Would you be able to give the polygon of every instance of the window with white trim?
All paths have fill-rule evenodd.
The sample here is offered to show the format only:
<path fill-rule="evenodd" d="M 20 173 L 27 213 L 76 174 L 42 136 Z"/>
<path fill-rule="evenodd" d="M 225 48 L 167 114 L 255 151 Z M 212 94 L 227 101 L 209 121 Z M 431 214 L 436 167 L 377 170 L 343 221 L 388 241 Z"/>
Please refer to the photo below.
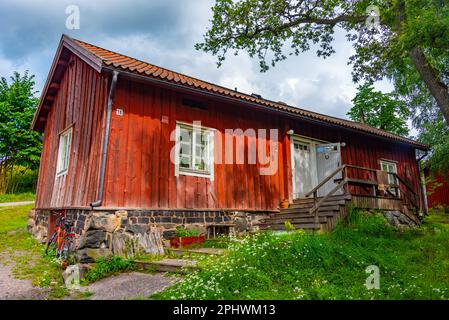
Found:
<path fill-rule="evenodd" d="M 388 183 L 392 185 L 396 185 L 400 184 L 396 176 L 397 172 L 397 164 L 398 163 L 390 161 L 382 160 L 380 161 L 381 169 L 382 171 L 387 172 L 389 173 L 388 178 Z M 392 192 L 397 196 L 399 196 L 399 190 L 393 190 Z"/>
<path fill-rule="evenodd" d="M 175 172 L 176 175 L 180 174 L 207 177 L 213 180 L 213 173 L 214 169 L 213 162 L 213 130 L 202 128 L 204 127 L 193 126 L 178 123 L 176 130 L 176 149 Z"/>
<path fill-rule="evenodd" d="M 67 174 L 69 165 L 71 145 L 72 139 L 72 128 L 69 128 L 60 134 L 59 143 L 58 155 L 57 166 L 57 177 Z"/>

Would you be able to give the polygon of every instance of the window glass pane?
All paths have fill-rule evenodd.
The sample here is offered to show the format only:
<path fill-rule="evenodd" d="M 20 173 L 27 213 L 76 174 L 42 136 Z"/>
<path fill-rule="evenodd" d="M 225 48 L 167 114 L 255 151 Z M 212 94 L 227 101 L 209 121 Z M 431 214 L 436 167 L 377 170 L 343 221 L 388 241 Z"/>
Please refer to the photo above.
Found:
<path fill-rule="evenodd" d="M 387 162 L 382 162 L 381 167 L 381 168 L 383 171 L 391 173 L 391 174 L 388 175 L 388 180 L 389 184 L 398 184 L 397 178 L 395 175 L 396 171 L 397 173 L 397 168 L 395 163 Z"/>
<path fill-rule="evenodd" d="M 180 146 L 180 151 L 181 155 L 186 155 L 190 156 L 191 154 L 191 144 L 181 143 Z"/>
<path fill-rule="evenodd" d="M 180 137 L 179 137 L 181 142 L 184 142 L 191 143 L 191 136 L 192 132 L 187 129 L 183 128 L 181 128 L 180 133 Z"/>
<path fill-rule="evenodd" d="M 209 132 L 204 130 L 198 130 L 198 128 L 190 128 L 182 127 L 180 130 L 179 143 L 180 141 L 179 150 L 179 169 L 187 169 L 201 171 L 208 173 L 210 168 L 209 159 Z"/>
<path fill-rule="evenodd" d="M 58 161 L 57 172 L 59 173 L 63 173 L 67 170 L 69 165 L 70 151 L 71 146 L 72 130 L 69 130 L 61 135 L 60 138 L 60 143 L 58 153 Z"/>
<path fill-rule="evenodd" d="M 190 156 L 181 156 L 180 161 L 180 166 L 184 168 L 190 168 L 191 166 L 191 160 Z"/>

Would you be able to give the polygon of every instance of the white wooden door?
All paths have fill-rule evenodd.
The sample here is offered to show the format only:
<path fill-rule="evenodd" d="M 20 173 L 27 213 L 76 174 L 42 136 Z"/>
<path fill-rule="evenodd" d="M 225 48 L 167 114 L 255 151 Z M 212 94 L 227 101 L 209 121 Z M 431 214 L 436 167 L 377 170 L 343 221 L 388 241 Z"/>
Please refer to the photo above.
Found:
<path fill-rule="evenodd" d="M 305 197 L 306 192 L 307 193 L 314 187 L 316 179 L 315 170 L 313 162 L 314 161 L 312 143 L 304 141 L 294 140 L 293 145 L 293 160 L 294 198 L 300 198 Z"/>
<path fill-rule="evenodd" d="M 316 158 L 317 178 L 319 184 L 322 181 L 335 171 L 341 164 L 340 143 L 331 143 L 327 144 L 316 144 Z M 332 178 L 324 185 L 318 190 L 318 196 L 325 196 L 334 188 L 336 184 L 333 179 L 338 179 L 342 177 L 341 171 Z M 343 192 L 342 188 L 333 195 L 342 194 Z"/>

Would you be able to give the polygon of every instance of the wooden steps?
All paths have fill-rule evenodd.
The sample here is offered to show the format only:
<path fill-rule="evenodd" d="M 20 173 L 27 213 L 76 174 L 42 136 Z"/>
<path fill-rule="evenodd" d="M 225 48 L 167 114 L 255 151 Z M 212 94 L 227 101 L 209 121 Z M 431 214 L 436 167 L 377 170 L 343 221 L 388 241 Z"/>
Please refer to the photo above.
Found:
<path fill-rule="evenodd" d="M 351 196 L 347 194 L 342 194 L 344 195 L 335 195 L 330 197 L 326 203 L 331 201 L 350 200 L 351 200 Z M 301 199 L 297 199 L 293 200 L 292 206 L 294 204 L 298 204 L 313 203 L 315 199 L 311 198 L 299 198 Z M 317 202 L 319 199 L 321 198 L 317 198 Z"/>
<path fill-rule="evenodd" d="M 184 248 L 179 249 L 177 248 L 166 248 L 166 252 L 169 253 L 179 256 L 189 256 L 193 254 L 208 255 L 219 255 L 224 253 L 225 251 L 224 249 L 212 248 L 198 248 L 194 249 Z"/>
<path fill-rule="evenodd" d="M 192 254 L 213 255 L 219 255 L 224 253 L 225 249 L 207 248 L 185 249 L 166 248 L 167 252 L 184 258 L 174 259 L 176 258 L 165 258 L 161 260 L 143 261 L 135 261 L 136 267 L 141 270 L 148 270 L 162 272 L 167 272 L 180 273 L 184 274 L 200 269 L 197 265 L 197 261 L 191 256 Z"/>
<path fill-rule="evenodd" d="M 300 206 L 298 204 L 294 207 L 290 207 L 286 209 L 281 209 L 280 214 L 300 213 L 306 213 L 308 214 L 313 205 L 309 205 L 305 204 Z M 324 203 L 318 210 L 318 212 L 329 212 L 334 211 L 339 209 L 339 205 L 335 205 L 327 206 Z"/>
<path fill-rule="evenodd" d="M 285 224 L 288 220 L 296 229 L 328 231 L 332 230 L 335 226 L 338 220 L 346 216 L 346 203 L 351 200 L 351 195 L 336 195 L 328 198 L 320 207 L 317 212 L 317 222 L 316 219 L 315 214 L 309 214 L 310 210 L 314 205 L 314 200 L 309 198 L 305 199 L 295 199 L 289 208 L 283 209 L 278 213 L 272 214 L 262 222 L 259 229 L 266 230 L 285 230 Z M 320 201 L 319 197 L 316 201 Z"/>
<path fill-rule="evenodd" d="M 319 222 L 318 224 L 312 223 L 303 223 L 299 225 L 295 225 L 293 226 L 297 229 L 308 230 L 319 230 L 321 225 Z M 263 230 L 270 230 L 277 231 L 286 230 L 284 224 L 270 224 L 269 228 L 260 228 Z"/>
<path fill-rule="evenodd" d="M 167 258 L 162 260 L 150 261 L 135 261 L 136 267 L 142 270 L 152 270 L 161 272 L 165 272 L 186 273 L 199 269 L 197 265 L 197 261 L 193 260 L 181 259 L 171 259 Z"/>

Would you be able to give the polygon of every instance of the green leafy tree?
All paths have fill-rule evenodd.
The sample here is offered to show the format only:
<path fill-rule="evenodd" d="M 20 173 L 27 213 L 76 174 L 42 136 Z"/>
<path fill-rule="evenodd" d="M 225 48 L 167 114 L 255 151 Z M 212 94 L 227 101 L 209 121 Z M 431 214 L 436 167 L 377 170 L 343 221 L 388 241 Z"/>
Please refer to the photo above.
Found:
<path fill-rule="evenodd" d="M 353 81 L 373 82 L 385 78 L 391 79 L 395 85 L 397 93 L 401 94 L 409 107 L 419 109 L 418 114 L 426 118 L 428 113 L 435 113 L 435 106 L 443 115 L 449 125 L 449 71 L 449 2 L 445 0 L 237 0 L 216 0 L 213 10 L 212 26 L 208 29 L 204 37 L 204 42 L 196 45 L 197 49 L 212 53 L 217 56 L 219 65 L 223 62 L 228 51 L 232 50 L 236 54 L 241 50 L 248 52 L 251 57 L 256 56 L 259 60 L 262 72 L 292 54 L 297 55 L 316 46 L 318 56 L 325 58 L 334 53 L 333 43 L 336 27 L 346 31 L 347 38 L 353 45 L 356 54 L 348 58 L 353 67 Z"/>
<path fill-rule="evenodd" d="M 406 104 L 391 93 L 386 94 L 379 91 L 374 91 L 372 84 L 366 84 L 359 87 L 358 92 L 353 100 L 354 105 L 347 114 L 352 120 L 364 123 L 377 128 L 388 131 L 395 134 L 404 136 L 408 135 L 408 128 L 406 120 L 409 116 L 409 112 Z"/>
<path fill-rule="evenodd" d="M 20 168 L 21 174 L 28 170 L 35 170 L 39 167 L 40 156 L 42 145 L 39 133 L 31 130 L 30 128 L 37 104 L 38 100 L 35 96 L 34 86 L 35 84 L 33 75 L 30 76 L 26 70 L 23 76 L 16 72 L 10 78 L 10 83 L 3 76 L 0 80 L 0 192 L 5 192 L 9 190 L 9 182 L 12 180 L 15 169 Z"/>
<path fill-rule="evenodd" d="M 427 160 L 427 164 L 429 168 L 432 173 L 438 172 L 449 181 L 449 128 L 445 125 L 441 116 L 440 116 L 438 120 L 433 122 L 428 122 L 424 124 L 421 132 L 419 136 L 419 140 L 427 144 L 431 147 L 431 151 Z"/>

